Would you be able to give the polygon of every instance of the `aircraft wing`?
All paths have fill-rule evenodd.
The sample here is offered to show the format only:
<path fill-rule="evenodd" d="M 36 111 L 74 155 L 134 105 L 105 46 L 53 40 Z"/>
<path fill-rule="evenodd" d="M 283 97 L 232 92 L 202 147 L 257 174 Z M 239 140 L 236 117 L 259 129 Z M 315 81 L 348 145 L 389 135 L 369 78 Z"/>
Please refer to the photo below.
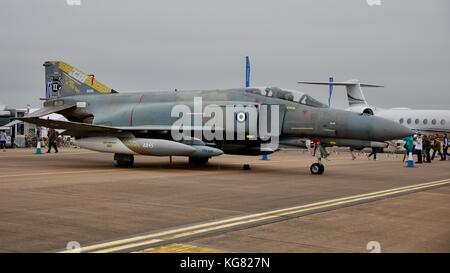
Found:
<path fill-rule="evenodd" d="M 414 131 L 423 133 L 434 134 L 439 134 L 450 133 L 450 130 L 446 129 L 437 129 L 429 128 L 431 129 L 424 128 L 422 129 L 413 129 Z"/>
<path fill-rule="evenodd" d="M 170 125 L 151 125 L 128 127 L 117 127 L 102 125 L 90 124 L 77 122 L 65 121 L 46 119 L 42 119 L 35 117 L 25 117 L 21 118 L 17 118 L 17 120 L 49 128 L 60 129 L 67 130 L 62 134 L 73 136 L 82 136 L 104 134 L 110 134 L 126 132 L 137 131 L 169 131 L 177 128 Z M 208 129 L 207 127 L 197 126 L 183 126 L 183 130 L 204 130 Z M 223 130 L 223 128 L 215 128 L 216 131 Z"/>
<path fill-rule="evenodd" d="M 27 115 L 26 118 L 37 118 L 51 114 L 60 112 L 61 111 L 76 107 L 76 105 L 62 105 L 60 106 L 50 106 L 44 107 Z"/>
<path fill-rule="evenodd" d="M 72 132 L 76 133 L 73 136 L 85 135 L 99 133 L 118 133 L 122 131 L 117 128 L 106 126 L 89 124 L 76 122 L 55 120 L 47 119 L 42 119 L 35 117 L 25 117 L 23 118 L 16 118 L 21 121 L 49 128 L 59 129 L 63 129 L 67 132 Z"/>

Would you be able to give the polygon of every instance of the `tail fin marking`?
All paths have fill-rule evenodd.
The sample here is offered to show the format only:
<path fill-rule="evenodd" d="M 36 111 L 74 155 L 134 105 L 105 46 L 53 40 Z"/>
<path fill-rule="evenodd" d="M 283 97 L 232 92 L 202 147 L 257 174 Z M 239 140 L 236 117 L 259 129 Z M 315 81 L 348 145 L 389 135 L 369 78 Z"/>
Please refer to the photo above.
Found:
<path fill-rule="evenodd" d="M 65 62 L 61 61 L 48 61 L 44 63 L 46 82 L 46 97 L 61 97 L 88 94 L 106 94 L 115 93 L 115 91 L 102 83 L 96 80 L 80 70 Z"/>

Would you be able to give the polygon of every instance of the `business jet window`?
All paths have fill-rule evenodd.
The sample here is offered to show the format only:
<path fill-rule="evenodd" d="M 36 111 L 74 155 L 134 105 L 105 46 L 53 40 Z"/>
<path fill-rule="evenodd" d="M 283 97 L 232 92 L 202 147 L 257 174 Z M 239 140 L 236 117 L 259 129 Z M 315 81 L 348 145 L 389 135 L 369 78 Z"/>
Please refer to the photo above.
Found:
<path fill-rule="evenodd" d="M 445 120 L 441 120 L 440 124 L 443 125 L 445 125 L 446 121 L 445 123 Z"/>
<path fill-rule="evenodd" d="M 433 125 L 436 125 L 437 122 L 436 119 L 433 119 L 432 122 Z"/>
<path fill-rule="evenodd" d="M 411 124 L 412 120 L 409 118 L 407 121 L 408 124 Z"/>
<path fill-rule="evenodd" d="M 418 120 L 417 118 L 415 121 L 415 124 L 419 124 L 420 122 L 419 118 Z"/>
<path fill-rule="evenodd" d="M 425 120 L 424 118 L 423 123 L 425 126 L 428 122 L 428 120 L 426 119 Z"/>
<path fill-rule="evenodd" d="M 404 123 L 404 119 L 402 117 L 399 121 L 400 124 L 403 124 Z"/>

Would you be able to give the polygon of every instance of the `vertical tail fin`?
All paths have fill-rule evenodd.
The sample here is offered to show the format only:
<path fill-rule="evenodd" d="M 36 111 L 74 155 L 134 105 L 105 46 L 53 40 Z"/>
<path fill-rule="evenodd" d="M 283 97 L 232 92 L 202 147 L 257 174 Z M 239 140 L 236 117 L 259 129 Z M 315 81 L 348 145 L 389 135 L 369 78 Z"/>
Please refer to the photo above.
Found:
<path fill-rule="evenodd" d="M 349 80 L 347 86 L 346 84 L 347 95 L 349 107 L 362 105 L 366 106 L 368 105 L 366 101 L 365 97 L 362 91 L 360 82 L 357 80 Z"/>
<path fill-rule="evenodd" d="M 364 95 L 362 91 L 361 87 L 385 87 L 381 85 L 368 84 L 360 83 L 359 80 L 347 80 L 349 81 L 341 82 L 320 82 L 302 81 L 297 83 L 302 84 L 325 85 L 341 86 L 345 86 L 347 90 L 347 94 L 348 102 L 350 107 L 355 106 L 359 106 L 361 105 L 368 106 Z"/>
<path fill-rule="evenodd" d="M 104 94 L 117 93 L 117 92 L 95 79 L 93 75 L 88 75 L 76 68 L 62 61 L 48 61 L 44 63 L 45 71 L 46 94 L 46 98 L 51 98 L 91 94 Z"/>

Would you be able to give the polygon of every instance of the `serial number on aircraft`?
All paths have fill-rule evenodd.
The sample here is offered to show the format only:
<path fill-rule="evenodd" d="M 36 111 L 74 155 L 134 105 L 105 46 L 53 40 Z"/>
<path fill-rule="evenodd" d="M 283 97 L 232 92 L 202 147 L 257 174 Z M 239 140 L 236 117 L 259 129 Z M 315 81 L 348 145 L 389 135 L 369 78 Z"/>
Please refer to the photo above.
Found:
<path fill-rule="evenodd" d="M 144 144 L 143 142 L 143 148 L 147 148 L 151 149 L 154 148 L 154 143 L 149 142 L 145 142 Z"/>
<path fill-rule="evenodd" d="M 85 81 L 87 77 L 87 75 L 86 75 L 80 71 L 76 70 L 77 69 L 72 69 L 69 73 L 69 75 L 75 79 L 80 82 L 85 82 Z"/>

